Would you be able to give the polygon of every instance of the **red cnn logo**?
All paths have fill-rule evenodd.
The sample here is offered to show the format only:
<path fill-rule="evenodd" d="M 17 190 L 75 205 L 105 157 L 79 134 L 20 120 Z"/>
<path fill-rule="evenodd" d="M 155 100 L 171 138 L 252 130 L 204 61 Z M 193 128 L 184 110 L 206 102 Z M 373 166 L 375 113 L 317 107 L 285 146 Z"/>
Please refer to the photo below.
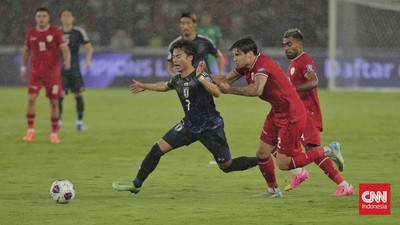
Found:
<path fill-rule="evenodd" d="M 390 184 L 359 184 L 359 215 L 390 215 Z"/>

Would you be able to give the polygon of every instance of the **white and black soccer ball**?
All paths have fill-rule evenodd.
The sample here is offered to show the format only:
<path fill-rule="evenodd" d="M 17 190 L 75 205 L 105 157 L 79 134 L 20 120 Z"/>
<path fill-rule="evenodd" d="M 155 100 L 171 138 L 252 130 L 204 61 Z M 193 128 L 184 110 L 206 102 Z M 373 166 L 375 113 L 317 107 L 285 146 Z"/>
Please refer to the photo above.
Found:
<path fill-rule="evenodd" d="M 73 184 L 69 181 L 65 179 L 60 179 L 58 180 L 57 180 L 51 185 L 50 190 L 50 194 L 53 200 L 57 203 L 64 204 L 68 203 L 74 199 L 75 195 L 75 188 Z"/>

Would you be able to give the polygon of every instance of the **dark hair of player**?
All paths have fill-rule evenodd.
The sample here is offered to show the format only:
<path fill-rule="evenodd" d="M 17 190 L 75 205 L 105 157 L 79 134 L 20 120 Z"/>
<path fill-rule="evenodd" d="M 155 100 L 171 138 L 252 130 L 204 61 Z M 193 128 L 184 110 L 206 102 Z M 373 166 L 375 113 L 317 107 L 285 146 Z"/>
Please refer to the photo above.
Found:
<path fill-rule="evenodd" d="M 71 13 L 73 17 L 75 17 L 74 12 L 73 13 L 72 9 L 68 8 L 64 9 L 60 12 L 60 18 L 62 14 L 62 13 L 67 11 Z"/>
<path fill-rule="evenodd" d="M 257 53 L 258 55 L 257 46 L 254 41 L 253 41 L 251 37 L 244 37 L 235 42 L 229 50 L 230 51 L 231 51 L 235 48 L 239 50 L 240 51 L 244 52 L 245 54 L 251 51 L 254 51 L 252 52 L 256 55 Z"/>
<path fill-rule="evenodd" d="M 44 7 L 40 7 L 35 10 L 35 14 L 38 12 L 48 12 L 46 13 L 50 14 L 50 10 L 48 8 Z"/>
<path fill-rule="evenodd" d="M 185 18 L 185 17 L 190 19 L 194 22 L 192 23 L 196 23 L 197 18 L 195 14 L 191 12 L 185 12 L 181 14 L 179 19 Z"/>
<path fill-rule="evenodd" d="M 294 29 L 290 29 L 285 32 L 283 36 L 284 38 L 293 37 L 295 39 L 302 41 L 304 40 L 304 37 L 300 30 L 296 28 L 292 28 Z"/>
<path fill-rule="evenodd" d="M 188 56 L 193 56 L 193 59 L 196 56 L 198 51 L 195 43 L 184 40 L 180 40 L 173 45 L 171 49 L 171 54 L 172 54 L 174 49 L 180 49 L 184 51 Z"/>

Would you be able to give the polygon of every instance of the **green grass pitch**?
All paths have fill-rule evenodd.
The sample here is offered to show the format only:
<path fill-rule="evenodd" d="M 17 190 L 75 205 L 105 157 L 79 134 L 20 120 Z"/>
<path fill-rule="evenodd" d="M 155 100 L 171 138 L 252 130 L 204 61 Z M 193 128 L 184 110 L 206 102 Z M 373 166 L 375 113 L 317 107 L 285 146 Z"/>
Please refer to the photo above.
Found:
<path fill-rule="evenodd" d="M 265 190 L 265 184 L 258 168 L 224 175 L 215 165 L 208 164 L 212 157 L 203 146 L 197 143 L 174 151 L 164 156 L 158 167 L 144 184 L 140 193 L 135 196 L 125 192 L 115 192 L 110 185 L 115 180 L 129 180 L 133 178 L 142 160 L 152 146 L 170 128 L 182 118 L 183 112 L 174 91 L 164 93 L 146 92 L 135 95 L 130 94 L 129 88 L 109 89 L 90 89 L 85 92 L 86 112 L 84 120 L 87 128 L 84 132 L 79 133 L 74 130 L 76 117 L 74 96 L 66 96 L 62 130 L 59 134 L 61 143 L 57 145 L 49 142 L 50 123 L 48 102 L 42 91 L 37 103 L 36 130 L 36 140 L 32 143 L 23 143 L 22 138 L 26 131 L 26 88 L 2 88 L 0 90 L 0 131 L 0 224 L 86 224 L 144 224 L 207 224 L 214 225 L 227 224 L 231 225 L 274 224 L 400 224 L 399 198 L 400 188 L 399 164 L 400 154 L 400 93 L 366 92 L 334 92 L 320 91 L 325 131 L 322 136 L 323 144 L 337 139 L 341 142 L 346 163 L 343 175 L 356 189 L 356 195 L 349 197 L 337 198 L 329 196 L 337 187 L 313 163 L 308 167 L 310 178 L 293 192 L 284 193 L 284 199 L 259 199 L 252 196 Z M 261 127 L 270 105 L 257 99 L 228 95 L 224 95 L 216 100 L 217 107 L 224 118 L 226 133 L 233 157 L 255 154 Z M 391 183 L 391 216 L 358 216 L 358 183 Z M 76 196 L 74 201 L 66 205 L 55 204 L 49 195 L 49 189 L 52 182 L 59 178 L 67 178 L 76 185 Z M 281 189 L 287 184 L 291 173 L 279 171 L 276 167 L 277 177 Z"/>

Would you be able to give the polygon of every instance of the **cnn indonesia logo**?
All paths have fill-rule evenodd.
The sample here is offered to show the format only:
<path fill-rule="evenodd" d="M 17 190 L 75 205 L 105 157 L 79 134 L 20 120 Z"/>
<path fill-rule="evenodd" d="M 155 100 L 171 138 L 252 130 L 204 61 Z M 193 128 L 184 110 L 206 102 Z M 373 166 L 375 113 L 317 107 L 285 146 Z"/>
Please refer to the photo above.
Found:
<path fill-rule="evenodd" d="M 390 215 L 390 184 L 359 184 L 359 215 Z"/>

